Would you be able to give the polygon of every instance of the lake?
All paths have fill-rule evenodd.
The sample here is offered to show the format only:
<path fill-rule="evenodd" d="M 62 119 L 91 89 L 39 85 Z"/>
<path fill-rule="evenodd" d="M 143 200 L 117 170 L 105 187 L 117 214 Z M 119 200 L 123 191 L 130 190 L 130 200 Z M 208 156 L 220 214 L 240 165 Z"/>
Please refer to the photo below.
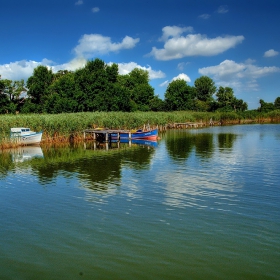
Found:
<path fill-rule="evenodd" d="M 191 279 L 280 279 L 280 124 L 258 124 L 214 127 L 199 129 L 170 130 L 160 135 L 161 139 L 156 143 L 123 143 L 101 144 L 90 142 L 77 145 L 27 147 L 0 153 L 0 279 L 47 279 Z"/>

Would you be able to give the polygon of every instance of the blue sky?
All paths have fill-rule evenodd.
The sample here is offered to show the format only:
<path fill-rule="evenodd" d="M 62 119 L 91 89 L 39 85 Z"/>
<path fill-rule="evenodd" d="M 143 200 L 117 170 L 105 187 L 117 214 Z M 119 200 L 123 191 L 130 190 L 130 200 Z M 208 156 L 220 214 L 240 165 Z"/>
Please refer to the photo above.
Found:
<path fill-rule="evenodd" d="M 217 86 L 229 86 L 233 88 L 235 96 L 247 102 L 250 110 L 259 108 L 259 99 L 272 103 L 280 94 L 280 0 L 274 0 L 195 0 L 117 0 L 1 0 L 0 59 L 0 74 L 3 79 L 19 80 L 26 79 L 32 75 L 33 69 L 39 65 L 50 66 L 55 72 L 61 69 L 75 70 L 84 66 L 87 60 L 99 58 L 108 64 L 116 62 L 119 66 L 119 74 L 126 74 L 136 67 L 149 71 L 150 83 L 155 90 L 155 94 L 163 99 L 168 84 L 174 79 L 183 78 L 192 86 L 195 80 L 203 75 L 211 77 Z"/>

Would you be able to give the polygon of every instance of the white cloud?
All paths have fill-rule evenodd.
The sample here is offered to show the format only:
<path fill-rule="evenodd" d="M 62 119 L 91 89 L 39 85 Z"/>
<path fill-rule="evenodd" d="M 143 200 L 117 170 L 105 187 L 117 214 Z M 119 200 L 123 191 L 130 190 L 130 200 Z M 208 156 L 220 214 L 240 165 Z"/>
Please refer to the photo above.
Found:
<path fill-rule="evenodd" d="M 171 82 L 177 80 L 183 80 L 189 83 L 191 82 L 191 80 L 188 75 L 187 75 L 183 73 L 180 74 L 172 79 Z M 158 86 L 162 87 L 167 87 L 169 85 L 170 81 L 168 80 L 165 81 Z"/>
<path fill-rule="evenodd" d="M 182 62 L 178 64 L 177 67 L 179 70 L 183 71 L 185 67 L 185 66 L 189 64 L 189 62 Z"/>
<path fill-rule="evenodd" d="M 130 49 L 135 47 L 136 45 L 140 40 L 139 38 L 134 39 L 131 37 L 127 36 L 119 43 L 112 43 L 111 39 L 110 37 L 106 37 L 99 34 L 86 34 L 82 36 L 83 37 L 79 40 L 79 44 L 74 48 L 74 52 L 75 52 L 77 56 L 82 57 L 86 57 L 86 58 L 90 57 L 95 54 L 105 54 L 111 52 L 117 52 L 123 49 Z"/>
<path fill-rule="evenodd" d="M 78 0 L 75 4 L 76 5 L 82 5 L 83 3 L 83 1 L 82 0 Z"/>
<path fill-rule="evenodd" d="M 101 10 L 97 7 L 93 7 L 95 8 L 92 8 L 92 12 L 95 13 L 99 12 Z"/>
<path fill-rule="evenodd" d="M 12 62 L 8 64 L 0 65 L 0 71 L 2 78 L 2 79 L 17 80 L 26 79 L 32 75 L 33 71 L 37 66 L 43 64 L 40 62 L 23 60 L 21 61 Z"/>
<path fill-rule="evenodd" d="M 278 55 L 279 53 L 280 52 L 273 50 L 275 49 L 271 49 L 269 50 L 264 53 L 264 57 L 273 57 Z"/>
<path fill-rule="evenodd" d="M 169 83 L 169 81 L 167 80 L 165 81 L 158 86 L 162 87 L 166 87 Z"/>
<path fill-rule="evenodd" d="M 141 66 L 134 62 L 129 62 L 131 63 L 118 63 L 119 74 L 121 75 L 125 75 L 131 72 L 133 69 L 138 68 L 149 72 L 149 78 L 152 79 L 164 78 L 166 74 L 161 71 L 158 71 L 152 70 L 151 66 L 145 67 Z M 111 62 L 107 64 L 112 66 L 112 62 Z"/>
<path fill-rule="evenodd" d="M 60 70 L 63 70 L 74 71 L 78 69 L 82 68 L 86 65 L 87 61 L 86 59 L 82 58 L 75 58 L 69 62 L 63 64 L 51 66 L 51 68 L 53 71 L 55 73 Z"/>
<path fill-rule="evenodd" d="M 219 13 L 224 14 L 228 12 L 229 10 L 228 11 L 228 6 L 227 5 L 223 5 L 219 7 L 217 11 Z"/>
<path fill-rule="evenodd" d="M 64 70 L 75 71 L 76 69 L 84 67 L 86 63 L 86 60 L 82 58 L 76 58 L 65 64 L 58 65 L 54 65 L 56 64 L 52 61 L 47 59 L 44 59 L 40 62 L 38 62 L 30 60 L 29 61 L 25 60 L 20 61 L 12 62 L 8 64 L 0 65 L 0 72 L 2 77 L 0 78 L 5 79 L 7 79 L 15 81 L 16 80 L 20 80 L 22 79 L 27 80 L 31 75 L 32 77 L 34 69 L 40 65 L 42 65 L 46 66 L 50 69 L 52 69 L 54 73 L 55 73 L 60 70 Z"/>
<path fill-rule="evenodd" d="M 183 80 L 187 82 L 191 82 L 191 80 L 188 75 L 187 75 L 183 73 L 180 74 L 172 79 L 172 81 L 178 80 L 180 80 L 178 79 Z"/>
<path fill-rule="evenodd" d="M 203 14 L 198 17 L 202 19 L 206 19 L 210 18 L 211 15 L 209 14 Z"/>
<path fill-rule="evenodd" d="M 166 42 L 170 37 L 173 37 L 177 38 L 182 34 L 186 32 L 193 32 L 193 27 L 189 26 L 190 27 L 185 27 L 171 26 L 167 26 L 162 29 L 163 34 L 161 38 L 158 40 Z"/>
<path fill-rule="evenodd" d="M 199 34 L 189 34 L 185 36 L 179 36 L 184 32 L 190 29 L 186 27 L 186 29 L 174 26 L 172 27 L 168 26 L 163 29 L 163 35 L 160 40 L 165 40 L 164 48 L 160 49 L 153 47 L 151 52 L 147 55 L 154 56 L 158 60 L 165 60 L 179 59 L 188 56 L 213 56 L 224 52 L 229 49 L 234 47 L 239 44 L 244 40 L 244 36 L 230 36 L 211 38 L 207 38 L 207 36 Z"/>
<path fill-rule="evenodd" d="M 258 87 L 257 79 L 261 78 L 265 76 L 273 73 L 280 72 L 280 68 L 275 66 L 269 67 L 259 67 L 253 64 L 255 62 L 252 60 L 248 60 L 244 63 L 237 63 L 231 60 L 226 60 L 215 66 L 205 67 L 198 70 L 200 74 L 212 77 L 217 83 L 219 85 L 232 87 L 238 90 L 258 90 L 259 86 Z"/>

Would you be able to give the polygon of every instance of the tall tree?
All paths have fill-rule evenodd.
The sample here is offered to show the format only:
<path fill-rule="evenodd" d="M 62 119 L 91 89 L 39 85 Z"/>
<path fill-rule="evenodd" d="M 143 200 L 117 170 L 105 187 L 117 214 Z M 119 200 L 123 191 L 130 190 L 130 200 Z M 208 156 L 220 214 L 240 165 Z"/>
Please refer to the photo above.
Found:
<path fill-rule="evenodd" d="M 248 104 L 241 99 L 237 99 L 234 95 L 234 92 L 232 88 L 228 87 L 224 87 L 220 86 L 217 93 L 216 92 L 217 100 L 217 107 L 219 110 L 226 111 L 244 111 L 248 109 Z"/>
<path fill-rule="evenodd" d="M 77 70 L 75 73 L 75 82 L 77 86 L 78 93 L 77 98 L 78 96 L 78 102 L 81 110 L 86 111 L 96 111 L 94 110 L 103 111 L 108 111 L 108 106 L 107 101 L 108 99 L 106 95 L 108 93 L 107 89 L 109 88 L 108 81 L 108 76 L 106 70 L 106 65 L 103 61 L 99 59 L 95 59 L 95 60 L 87 62 L 86 66 L 82 69 Z"/>
<path fill-rule="evenodd" d="M 258 111 L 263 112 L 267 112 L 275 110 L 274 104 L 269 102 L 265 102 L 263 99 L 259 99 L 261 100 L 259 101 L 261 106 L 258 109 Z"/>
<path fill-rule="evenodd" d="M 34 69 L 33 74 L 31 77 L 29 77 L 27 81 L 28 95 L 31 99 L 31 103 L 35 104 L 38 111 L 41 112 L 45 101 L 49 93 L 49 87 L 52 83 L 54 77 L 53 73 L 51 69 L 49 69 L 45 66 L 41 65 Z"/>
<path fill-rule="evenodd" d="M 150 109 L 149 105 L 150 101 L 154 98 L 154 90 L 149 83 L 149 75 L 148 71 L 142 69 L 136 68 L 135 67 L 129 74 L 122 76 L 119 80 L 120 83 L 129 90 L 130 94 L 131 102 L 133 110 L 137 110 L 146 111 Z"/>
<path fill-rule="evenodd" d="M 51 113 L 74 112 L 78 112 L 78 103 L 76 99 L 77 92 L 74 77 L 74 73 L 68 71 L 62 74 L 60 73 L 55 74 L 55 81 L 50 85 L 49 90 L 49 94 L 44 104 L 44 109 L 47 113 Z"/>
<path fill-rule="evenodd" d="M 197 78 L 194 83 L 197 95 L 197 99 L 201 101 L 209 101 L 215 93 L 216 92 L 216 88 L 215 84 L 213 80 L 207 76 L 202 76 L 198 78 Z"/>
<path fill-rule="evenodd" d="M 277 97 L 274 102 L 274 105 L 275 109 L 280 109 L 280 97 Z"/>
<path fill-rule="evenodd" d="M 9 110 L 10 106 L 10 102 L 7 95 L 5 91 L 6 87 L 6 85 L 4 81 L 0 79 L 0 114 L 7 113 Z M 1 75 L 0 77 L 1 79 Z"/>
<path fill-rule="evenodd" d="M 219 108 L 227 107 L 231 107 L 232 109 L 232 105 L 234 98 L 234 93 L 232 88 L 228 87 L 224 87 L 220 86 L 217 93 L 216 93 L 218 105 Z"/>
<path fill-rule="evenodd" d="M 165 98 L 166 108 L 168 111 L 185 110 L 191 110 L 193 106 L 194 92 L 193 88 L 189 86 L 185 80 L 179 79 L 173 81 L 169 84 L 165 93 Z"/>

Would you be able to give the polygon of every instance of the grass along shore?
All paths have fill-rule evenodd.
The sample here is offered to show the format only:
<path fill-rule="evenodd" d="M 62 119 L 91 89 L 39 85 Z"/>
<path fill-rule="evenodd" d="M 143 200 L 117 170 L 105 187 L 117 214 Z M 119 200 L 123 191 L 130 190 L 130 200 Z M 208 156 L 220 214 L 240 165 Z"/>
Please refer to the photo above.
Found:
<path fill-rule="evenodd" d="M 83 140 L 83 130 L 91 128 L 102 127 L 113 129 L 135 129 L 142 128 L 144 124 L 148 124 L 152 127 L 173 125 L 173 123 L 196 122 L 202 122 L 209 126 L 210 120 L 223 125 L 232 124 L 280 122 L 280 110 L 276 110 L 267 113 L 263 113 L 255 111 L 237 112 L 213 112 L 215 113 L 205 112 L 177 111 L 173 112 L 133 112 L 129 113 L 125 112 L 93 112 L 75 113 L 53 114 L 36 114 L 0 115 L 0 148 L 10 147 L 17 144 L 11 142 L 9 138 L 11 127 L 29 127 L 35 131 L 39 131 L 43 130 L 43 143 L 52 142 L 62 142 L 69 141 L 70 138 L 75 141 Z"/>

